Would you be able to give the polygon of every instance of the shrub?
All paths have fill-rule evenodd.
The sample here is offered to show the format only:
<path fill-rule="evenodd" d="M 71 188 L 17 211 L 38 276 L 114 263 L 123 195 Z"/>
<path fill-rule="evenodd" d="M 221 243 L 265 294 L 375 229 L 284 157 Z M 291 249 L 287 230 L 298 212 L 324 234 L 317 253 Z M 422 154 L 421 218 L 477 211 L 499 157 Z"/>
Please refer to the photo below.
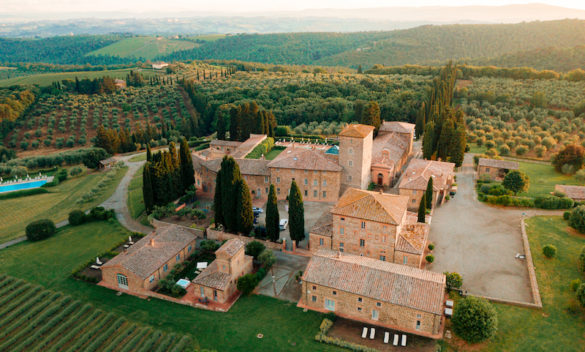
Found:
<path fill-rule="evenodd" d="M 579 301 L 582 306 L 585 307 L 585 283 L 581 283 L 581 284 L 578 288 L 576 293 Z"/>
<path fill-rule="evenodd" d="M 26 235 L 28 240 L 33 241 L 38 241 L 49 237 L 56 233 L 56 229 L 55 225 L 52 220 L 46 219 L 43 219 L 32 222 L 26 226 Z"/>
<path fill-rule="evenodd" d="M 273 266 L 276 261 L 276 258 L 272 250 L 265 250 L 259 255 L 258 259 L 261 263 L 264 269 L 268 270 L 269 269 Z"/>
<path fill-rule="evenodd" d="M 572 291 L 576 292 L 579 287 L 582 283 L 580 279 L 575 279 L 570 282 L 570 287 Z"/>
<path fill-rule="evenodd" d="M 214 252 L 219 248 L 219 244 L 212 240 L 205 240 L 200 243 L 200 248 L 202 251 L 209 252 Z"/>
<path fill-rule="evenodd" d="M 434 250 L 435 246 L 433 243 L 431 243 L 428 245 L 428 249 L 431 251 Z"/>
<path fill-rule="evenodd" d="M 569 218 L 569 225 L 577 230 L 582 233 L 585 233 L 585 206 L 581 205 L 573 209 Z"/>
<path fill-rule="evenodd" d="M 185 295 L 187 291 L 182 287 L 176 284 L 171 288 L 171 295 L 174 297 L 181 297 Z"/>
<path fill-rule="evenodd" d="M 251 256 L 255 259 L 257 259 L 260 254 L 266 249 L 265 245 L 257 241 L 253 241 L 246 244 L 245 253 L 246 255 L 250 255 Z"/>
<path fill-rule="evenodd" d="M 115 213 L 113 209 L 106 210 L 104 207 L 99 206 L 91 209 L 88 215 L 89 219 L 98 221 L 101 220 L 107 220 L 114 217 Z"/>
<path fill-rule="evenodd" d="M 463 280 L 460 274 L 456 272 L 443 272 L 446 276 L 446 285 L 448 290 L 457 289 L 461 288 L 463 281 Z"/>
<path fill-rule="evenodd" d="M 583 272 L 585 272 L 585 247 L 583 247 L 580 254 L 579 259 L 580 270 Z"/>
<path fill-rule="evenodd" d="M 239 278 L 237 282 L 237 289 L 244 295 L 249 295 L 254 289 L 258 283 L 258 281 L 256 275 L 252 274 L 246 274 Z"/>
<path fill-rule="evenodd" d="M 565 220 L 569 220 L 571 213 L 570 211 L 565 211 L 563 214 L 563 219 Z"/>
<path fill-rule="evenodd" d="M 543 253 L 547 258 L 551 258 L 555 257 L 557 252 L 557 248 L 554 245 L 548 244 L 543 247 Z"/>
<path fill-rule="evenodd" d="M 83 171 L 84 170 L 80 167 L 74 167 L 69 171 L 69 175 L 74 177 L 75 176 L 80 175 Z"/>
<path fill-rule="evenodd" d="M 333 325 L 333 321 L 330 320 L 326 318 L 325 317 L 320 325 L 320 329 L 321 333 L 326 334 L 327 334 L 329 330 Z"/>
<path fill-rule="evenodd" d="M 425 259 L 428 263 L 433 263 L 434 259 L 434 256 L 431 254 L 430 254 L 426 256 Z"/>
<path fill-rule="evenodd" d="M 454 332 L 467 342 L 474 343 L 478 343 L 486 340 L 492 337 L 497 330 L 498 321 L 497 320 L 497 312 L 487 300 L 472 296 L 468 296 L 457 303 L 452 319 L 453 328 Z"/>
<path fill-rule="evenodd" d="M 528 189 L 529 184 L 529 180 L 527 175 L 520 171 L 515 170 L 507 173 L 502 183 L 505 188 L 511 191 L 515 194 L 522 192 Z"/>
<path fill-rule="evenodd" d="M 534 203 L 536 207 L 544 209 L 569 209 L 574 206 L 574 202 L 572 199 L 565 197 L 547 196 L 545 197 L 539 197 L 535 198 Z"/>
<path fill-rule="evenodd" d="M 84 223 L 86 219 L 86 216 L 84 212 L 80 210 L 74 210 L 69 213 L 68 220 L 70 225 L 75 226 L 80 225 Z"/>

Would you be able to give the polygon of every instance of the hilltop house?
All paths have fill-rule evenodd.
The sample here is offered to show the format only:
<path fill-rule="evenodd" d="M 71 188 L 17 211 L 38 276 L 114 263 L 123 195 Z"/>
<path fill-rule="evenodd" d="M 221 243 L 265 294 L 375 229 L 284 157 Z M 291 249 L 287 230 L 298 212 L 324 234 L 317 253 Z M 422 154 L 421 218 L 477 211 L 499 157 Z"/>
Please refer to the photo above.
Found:
<path fill-rule="evenodd" d="M 433 204 L 436 206 L 442 204 L 449 193 L 454 182 L 454 163 L 444 162 L 431 160 L 413 159 L 409 164 L 402 177 L 398 187 L 400 195 L 409 196 L 408 209 L 412 211 L 417 211 L 422 197 L 426 191 L 429 179 L 433 177 Z"/>
<path fill-rule="evenodd" d="M 442 337 L 443 323 L 442 315 L 446 281 L 445 275 L 433 272 L 345 253 L 320 250 L 310 260 L 302 277 L 302 291 L 298 306 L 304 308 L 324 313 L 332 312 L 341 317 L 404 332 L 437 339 Z"/>
<path fill-rule="evenodd" d="M 242 240 L 234 238 L 227 241 L 215 252 L 217 258 L 193 280 L 194 288 L 194 292 L 201 300 L 206 299 L 221 303 L 226 303 L 233 297 L 237 290 L 237 280 L 240 277 L 253 271 L 253 258 L 245 254 L 245 244 Z"/>
<path fill-rule="evenodd" d="M 309 232 L 309 249 L 314 253 L 322 249 L 338 251 L 420 268 L 429 234 L 429 225 L 424 223 L 417 223 L 416 214 L 409 214 L 407 207 L 409 198 L 404 196 L 374 192 L 350 188 L 341 197 L 331 211 L 327 212 L 320 218 Z"/>
<path fill-rule="evenodd" d="M 140 294 L 153 289 L 161 279 L 167 276 L 174 265 L 185 260 L 196 249 L 196 237 L 194 233 L 178 225 L 169 225 L 156 229 L 151 233 L 138 241 L 126 250 L 110 260 L 101 267 L 103 285 L 111 288 Z"/>

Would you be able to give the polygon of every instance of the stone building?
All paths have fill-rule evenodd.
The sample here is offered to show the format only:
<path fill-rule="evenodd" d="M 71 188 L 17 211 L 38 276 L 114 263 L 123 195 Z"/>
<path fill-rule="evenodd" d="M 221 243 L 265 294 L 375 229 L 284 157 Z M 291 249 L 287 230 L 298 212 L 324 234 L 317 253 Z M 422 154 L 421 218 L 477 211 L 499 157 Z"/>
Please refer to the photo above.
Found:
<path fill-rule="evenodd" d="M 558 192 L 562 193 L 567 197 L 573 199 L 574 201 L 581 202 L 585 201 L 585 186 L 562 185 L 555 185 L 555 191 Z"/>
<path fill-rule="evenodd" d="M 366 189 L 371 181 L 371 172 L 370 174 L 372 155 L 373 136 L 374 126 L 355 124 L 350 124 L 345 127 L 339 135 L 339 165 L 343 168 L 342 183 L 346 188 L 350 187 L 362 189 Z"/>
<path fill-rule="evenodd" d="M 418 159 L 412 159 L 401 178 L 399 186 L 399 194 L 405 196 L 409 196 L 408 209 L 412 211 L 417 211 L 422 197 L 426 191 L 429 179 L 433 177 L 433 207 L 442 204 L 449 193 L 455 177 L 454 173 L 455 163 Z"/>
<path fill-rule="evenodd" d="M 102 275 L 102 282 L 105 286 L 139 294 L 151 290 L 157 286 L 158 282 L 169 274 L 175 264 L 183 261 L 192 254 L 196 247 L 196 237 L 194 233 L 178 225 L 160 227 L 138 241 L 123 252 L 110 260 L 101 267 Z"/>
<path fill-rule="evenodd" d="M 482 158 L 480 158 L 478 162 L 478 166 L 477 173 L 478 177 L 482 178 L 486 177 L 492 180 L 503 180 L 507 173 L 512 170 L 519 170 L 519 165 L 517 162 L 511 161 Z"/>
<path fill-rule="evenodd" d="M 389 133 L 394 133 L 400 136 L 407 142 L 408 146 L 406 153 L 408 155 L 412 153 L 412 145 L 414 140 L 415 132 L 415 125 L 410 123 L 395 121 L 384 121 L 379 129 L 378 136 L 382 136 Z"/>
<path fill-rule="evenodd" d="M 371 258 L 420 268 L 428 238 L 429 228 L 428 224 L 416 222 L 417 216 L 407 211 L 408 197 L 349 188 L 343 195 L 332 209 L 324 214 L 309 231 L 309 242 L 310 250 L 314 253 L 322 249 L 344 252 Z"/>
<path fill-rule="evenodd" d="M 245 244 L 242 240 L 233 238 L 227 241 L 215 252 L 217 258 L 193 280 L 194 288 L 194 293 L 201 299 L 206 299 L 221 303 L 225 303 L 237 293 L 237 281 L 239 277 L 252 272 L 253 268 L 253 258 L 245 254 Z"/>
<path fill-rule="evenodd" d="M 391 329 L 437 339 L 442 337 L 444 322 L 442 317 L 446 283 L 445 275 L 415 268 L 344 253 L 320 250 L 311 258 L 302 277 L 302 294 L 297 306 L 324 313 L 332 312 L 341 317 Z"/>

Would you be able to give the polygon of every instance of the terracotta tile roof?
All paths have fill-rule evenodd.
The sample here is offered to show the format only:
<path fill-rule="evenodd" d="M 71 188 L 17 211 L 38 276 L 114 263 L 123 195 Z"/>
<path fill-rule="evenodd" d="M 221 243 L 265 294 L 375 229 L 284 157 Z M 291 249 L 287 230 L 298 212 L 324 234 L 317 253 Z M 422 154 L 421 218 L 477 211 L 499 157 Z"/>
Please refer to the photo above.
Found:
<path fill-rule="evenodd" d="M 233 158 L 244 158 L 248 154 L 259 144 L 267 138 L 267 136 L 262 134 L 251 134 L 249 138 L 245 141 L 240 144 L 232 154 Z"/>
<path fill-rule="evenodd" d="M 220 290 L 225 290 L 228 286 L 231 280 L 231 276 L 229 274 L 221 272 L 218 269 L 216 261 L 213 261 L 210 265 L 199 274 L 192 282 L 203 286 L 209 287 Z"/>
<path fill-rule="evenodd" d="M 270 160 L 260 159 L 235 159 L 240 169 L 240 173 L 243 175 L 252 175 L 269 176 L 270 174 L 268 167 Z M 221 166 L 222 158 L 215 158 L 217 159 L 205 160 L 197 161 L 201 166 L 196 165 L 196 160 L 194 158 L 194 169 L 197 170 L 202 166 L 206 168 L 211 171 L 216 173 L 220 171 Z"/>
<path fill-rule="evenodd" d="M 397 121 L 384 121 L 380 127 L 379 132 L 379 133 L 384 132 L 410 133 L 414 134 L 415 128 L 415 124 Z"/>
<path fill-rule="evenodd" d="M 449 188 L 448 180 L 451 179 L 454 174 L 455 163 L 418 159 L 412 159 L 409 164 L 403 175 L 398 188 L 422 190 L 426 190 L 427 184 L 430 177 L 434 177 L 433 184 L 433 188 L 438 191 Z"/>
<path fill-rule="evenodd" d="M 373 140 L 372 153 L 372 166 L 386 167 L 391 169 L 406 155 L 408 148 L 408 143 L 405 138 L 397 133 L 392 132 L 387 134 L 379 135 Z"/>
<path fill-rule="evenodd" d="M 349 188 L 340 198 L 331 212 L 336 215 L 347 216 L 384 223 L 396 225 L 400 224 L 407 210 L 408 197 L 404 196 L 361 190 L 353 188 Z"/>
<path fill-rule="evenodd" d="M 311 170 L 328 171 L 341 172 L 342 167 L 331 159 L 325 156 L 324 152 L 313 149 L 309 149 L 300 147 L 290 146 L 279 154 L 277 157 L 268 164 L 268 168 L 283 168 L 288 169 Z"/>
<path fill-rule="evenodd" d="M 184 248 L 196 239 L 196 235 L 179 225 L 170 225 L 168 226 L 160 227 L 148 235 L 139 240 L 124 253 L 118 255 L 107 262 L 102 267 L 106 267 L 121 266 L 141 278 L 145 279 L 174 257 Z"/>
<path fill-rule="evenodd" d="M 395 249 L 403 252 L 415 254 L 421 254 L 424 252 L 430 228 L 429 224 L 423 223 L 417 223 L 415 224 L 407 224 L 403 225 L 402 229 L 397 238 Z"/>
<path fill-rule="evenodd" d="M 585 187 L 583 186 L 560 185 L 559 185 L 555 185 L 555 191 L 559 191 L 563 193 L 569 198 L 576 200 L 585 200 Z"/>
<path fill-rule="evenodd" d="M 333 230 L 332 229 L 333 225 L 333 221 L 332 214 L 330 210 L 326 210 L 312 227 L 309 232 L 313 234 L 330 237 L 332 237 Z"/>
<path fill-rule="evenodd" d="M 323 250 L 319 250 L 311 259 L 303 276 L 303 281 L 320 285 L 385 302 L 435 314 L 442 314 L 445 285 L 445 276 L 442 274 L 407 266 L 349 254 Z"/>
<path fill-rule="evenodd" d="M 210 142 L 210 146 L 226 146 L 237 147 L 241 145 L 243 143 L 238 141 L 234 141 L 224 140 L 215 139 Z"/>
<path fill-rule="evenodd" d="M 245 243 L 241 240 L 236 238 L 232 238 L 223 244 L 216 252 L 216 254 L 224 253 L 228 255 L 227 256 L 231 257 L 235 255 L 239 250 L 245 247 Z"/>
<path fill-rule="evenodd" d="M 343 129 L 339 135 L 340 136 L 350 137 L 363 138 L 367 137 L 369 134 L 373 132 L 374 128 L 375 127 L 367 125 L 359 124 L 349 124 Z"/>
<path fill-rule="evenodd" d="M 512 170 L 516 170 L 520 167 L 518 163 L 513 161 L 501 160 L 484 158 L 480 158 L 478 162 L 478 166 L 492 167 L 497 168 Z"/>

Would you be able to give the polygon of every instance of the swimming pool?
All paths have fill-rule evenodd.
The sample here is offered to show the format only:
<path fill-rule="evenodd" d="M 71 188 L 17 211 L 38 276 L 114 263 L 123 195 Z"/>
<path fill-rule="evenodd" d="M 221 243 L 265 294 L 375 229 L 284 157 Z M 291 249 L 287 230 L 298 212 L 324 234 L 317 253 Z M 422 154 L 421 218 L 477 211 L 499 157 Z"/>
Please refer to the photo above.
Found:
<path fill-rule="evenodd" d="M 176 284 L 184 288 L 185 289 L 190 285 L 190 281 L 185 279 L 181 279 L 177 281 Z"/>
<path fill-rule="evenodd" d="M 40 187 L 49 181 L 45 179 L 46 180 L 31 181 L 14 184 L 1 185 L 0 188 L 0 193 L 4 193 L 9 192 L 35 188 L 36 188 Z"/>

